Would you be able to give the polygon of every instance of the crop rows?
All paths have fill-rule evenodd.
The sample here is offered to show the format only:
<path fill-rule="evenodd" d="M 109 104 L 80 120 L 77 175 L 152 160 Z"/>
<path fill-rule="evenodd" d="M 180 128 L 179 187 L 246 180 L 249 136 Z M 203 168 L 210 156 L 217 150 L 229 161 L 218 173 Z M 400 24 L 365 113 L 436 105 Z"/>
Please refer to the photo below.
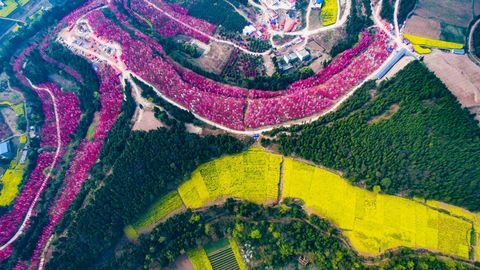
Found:
<path fill-rule="evenodd" d="M 229 197 L 234 197 L 258 203 L 264 203 L 276 199 L 278 194 L 278 182 L 279 178 L 281 157 L 276 155 L 272 155 L 255 148 L 241 154 L 224 157 L 202 165 L 193 172 L 191 179 L 185 182 L 179 187 L 178 191 L 185 205 L 190 208 L 199 208 L 219 199 Z"/>
<path fill-rule="evenodd" d="M 432 39 L 408 34 L 404 34 L 404 37 L 409 40 L 413 45 L 414 43 L 414 50 L 420 50 L 416 52 L 421 53 L 426 53 L 426 49 L 422 47 L 446 49 L 460 49 L 464 47 L 464 45 L 460 43 L 451 42 Z"/>
<path fill-rule="evenodd" d="M 305 203 L 306 207 L 314 210 L 314 212 L 333 221 L 339 227 L 344 230 L 353 247 L 362 253 L 376 255 L 386 250 L 401 246 L 416 248 L 424 248 L 468 259 L 469 254 L 471 222 L 451 216 L 421 203 L 399 197 L 375 193 L 351 185 L 339 176 L 331 172 L 289 159 L 285 159 L 284 180 L 283 193 L 285 198 L 289 197 L 302 199 Z"/>
<path fill-rule="evenodd" d="M 353 186 L 340 176 L 327 170 L 288 158 L 284 158 L 282 199 L 293 198 L 304 200 L 305 207 L 320 216 L 328 219 L 343 230 L 345 235 L 356 250 L 365 255 L 377 255 L 387 250 L 399 247 L 422 248 L 468 259 L 471 240 L 471 233 L 473 226 L 478 226 L 475 215 L 463 209 L 435 201 L 413 200 L 373 192 Z M 280 163 L 282 157 L 263 151 L 255 147 L 241 154 L 224 157 L 199 166 L 193 173 L 191 178 L 179 186 L 178 192 L 186 207 L 196 209 L 204 207 L 216 200 L 228 197 L 238 198 L 262 204 L 277 197 Z M 475 237 L 480 238 L 478 232 Z"/>

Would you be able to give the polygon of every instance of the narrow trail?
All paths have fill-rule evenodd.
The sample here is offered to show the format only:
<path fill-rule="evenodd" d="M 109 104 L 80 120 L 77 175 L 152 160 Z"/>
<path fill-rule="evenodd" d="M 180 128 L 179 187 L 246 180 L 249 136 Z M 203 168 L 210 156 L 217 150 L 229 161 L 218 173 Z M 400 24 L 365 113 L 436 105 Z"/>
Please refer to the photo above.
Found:
<path fill-rule="evenodd" d="M 282 160 L 280 164 L 280 171 L 279 178 L 278 191 L 277 200 L 276 204 L 280 204 L 282 202 L 283 198 L 283 194 L 284 176 L 284 169 L 285 159 L 282 155 Z"/>
<path fill-rule="evenodd" d="M 480 66 L 480 58 L 476 56 L 476 52 L 475 51 L 473 34 L 476 28 L 479 27 L 480 22 L 480 18 L 478 18 L 471 28 L 468 38 L 468 55 L 471 60 L 476 64 Z"/>
<path fill-rule="evenodd" d="M 47 183 L 51 176 L 52 172 L 56 165 L 59 157 L 62 146 L 61 137 L 61 133 L 59 125 L 59 119 L 57 106 L 57 102 L 52 92 L 47 88 L 42 87 L 38 87 L 32 84 L 30 80 L 27 78 L 31 88 L 36 90 L 43 91 L 47 92 L 52 100 L 54 112 L 57 144 L 57 146 L 53 160 L 48 172 L 45 176 L 43 181 L 30 206 L 19 228 L 15 234 L 4 244 L 0 247 L 0 251 L 5 249 L 19 238 L 23 233 L 26 230 L 28 222 L 29 222 L 35 207 Z"/>
<path fill-rule="evenodd" d="M 220 43 L 229 45 L 234 47 L 248 54 L 256 56 L 260 56 L 268 54 L 272 51 L 270 50 L 260 53 L 251 51 L 234 43 L 233 42 L 217 38 L 209 34 L 203 32 L 178 19 L 173 16 L 157 6 L 148 0 L 145 0 L 145 4 L 146 3 L 163 14 L 164 15 L 185 27 L 201 35 L 205 36 L 214 41 Z"/>
<path fill-rule="evenodd" d="M 398 21 L 398 16 L 400 1 L 402 0 L 397 0 L 395 1 L 394 12 L 394 20 L 395 34 L 398 40 L 399 37 L 400 39 L 400 31 Z"/>

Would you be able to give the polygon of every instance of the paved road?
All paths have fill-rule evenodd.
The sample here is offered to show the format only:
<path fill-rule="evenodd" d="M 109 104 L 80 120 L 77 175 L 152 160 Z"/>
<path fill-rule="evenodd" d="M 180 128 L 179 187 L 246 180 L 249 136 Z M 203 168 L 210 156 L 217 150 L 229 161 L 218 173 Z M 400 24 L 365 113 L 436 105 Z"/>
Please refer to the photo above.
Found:
<path fill-rule="evenodd" d="M 475 48 L 473 44 L 474 40 L 473 38 L 473 34 L 476 28 L 479 27 L 480 21 L 480 17 L 474 24 L 471 28 L 468 38 L 468 49 L 469 49 L 468 53 L 469 57 L 475 64 L 480 65 L 480 58 L 476 56 Z"/>

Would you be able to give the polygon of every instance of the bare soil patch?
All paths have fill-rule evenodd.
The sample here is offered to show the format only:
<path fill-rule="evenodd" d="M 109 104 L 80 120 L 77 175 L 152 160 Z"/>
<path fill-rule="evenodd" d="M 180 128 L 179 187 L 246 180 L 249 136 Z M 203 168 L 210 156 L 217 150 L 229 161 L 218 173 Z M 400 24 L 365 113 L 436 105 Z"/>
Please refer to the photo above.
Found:
<path fill-rule="evenodd" d="M 134 125 L 132 129 L 135 130 L 139 130 L 148 131 L 157 129 L 164 126 L 163 123 L 158 120 L 155 116 L 153 111 L 149 110 L 144 110 L 140 117 L 137 120 Z"/>
<path fill-rule="evenodd" d="M 475 16 L 477 8 L 475 5 L 478 0 L 444 0 L 440 1 L 434 0 L 418 0 L 418 1 L 414 14 L 407 22 L 405 32 L 409 34 L 461 43 L 465 42 L 468 26 Z"/>
<path fill-rule="evenodd" d="M 374 117 L 368 121 L 368 123 L 369 125 L 376 124 L 384 120 L 387 120 L 391 118 L 400 108 L 401 107 L 397 104 L 393 104 L 387 111 L 380 115 Z"/>
<path fill-rule="evenodd" d="M 13 133 L 15 135 L 19 135 L 21 134 L 19 130 L 17 128 L 17 124 L 16 124 L 18 119 L 17 116 L 13 110 L 9 107 L 4 107 L 6 108 L 1 109 L 1 114 L 2 114 L 6 124 L 7 124 L 9 128 Z"/>
<path fill-rule="evenodd" d="M 175 263 L 177 270 L 194 270 L 194 268 L 191 262 L 189 261 L 187 256 L 185 255 L 181 255 L 183 256 L 178 257 Z"/>
<path fill-rule="evenodd" d="M 465 55 L 457 55 L 436 50 L 430 54 L 425 56 L 424 60 L 430 70 L 432 70 L 445 84 L 449 89 L 457 98 L 462 105 L 478 115 L 475 117 L 480 120 L 480 67 L 476 65 Z"/>
<path fill-rule="evenodd" d="M 232 46 L 227 45 L 212 41 L 209 45 L 210 45 L 209 51 L 200 57 L 191 61 L 203 69 L 207 71 L 212 72 L 218 75 L 223 71 L 224 67 L 228 60 L 233 50 Z"/>
<path fill-rule="evenodd" d="M 472 0 L 444 0 L 440 1 L 436 0 L 419 0 L 415 12 L 416 15 L 426 18 L 430 18 L 440 22 L 464 27 L 468 27 L 469 23 L 473 19 L 472 4 Z"/>
<path fill-rule="evenodd" d="M 431 19 L 427 19 L 416 15 L 413 15 L 407 22 L 405 28 L 405 32 L 409 34 L 419 36 L 431 38 L 436 39 L 440 38 L 441 31 L 441 27 L 439 22 Z"/>
<path fill-rule="evenodd" d="M 322 26 L 321 18 L 320 13 L 321 12 L 320 9 L 313 9 L 310 14 L 310 18 L 309 19 L 310 21 L 309 30 L 312 29 L 316 29 Z"/>
<path fill-rule="evenodd" d="M 336 29 L 336 31 L 325 31 L 311 36 L 312 39 L 327 52 L 330 52 L 331 48 L 341 40 L 345 38 L 346 34 L 343 27 Z"/>

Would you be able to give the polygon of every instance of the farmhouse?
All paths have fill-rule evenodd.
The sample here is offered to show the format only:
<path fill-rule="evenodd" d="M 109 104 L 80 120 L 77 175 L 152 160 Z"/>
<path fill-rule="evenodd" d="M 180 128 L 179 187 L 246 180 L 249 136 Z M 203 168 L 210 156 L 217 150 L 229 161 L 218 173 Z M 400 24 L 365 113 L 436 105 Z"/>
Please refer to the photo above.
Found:
<path fill-rule="evenodd" d="M 310 54 L 304 47 L 303 49 L 295 51 L 295 53 L 297 56 L 301 61 L 305 61 L 310 59 Z"/>
<path fill-rule="evenodd" d="M 284 59 L 285 63 L 290 64 L 296 61 L 297 59 L 298 61 L 298 57 L 297 54 L 293 52 L 290 52 L 288 53 L 283 56 L 283 61 Z"/>
<path fill-rule="evenodd" d="M 313 8 L 320 9 L 322 7 L 324 0 L 311 0 L 314 2 L 313 7 Z"/>
<path fill-rule="evenodd" d="M 248 25 L 244 27 L 242 31 L 243 35 L 248 36 L 255 32 L 256 30 L 256 28 L 252 25 Z"/>
<path fill-rule="evenodd" d="M 7 141 L 0 143 L 0 159 L 5 160 L 11 159 L 13 158 L 13 154 L 10 140 L 7 140 Z"/>

